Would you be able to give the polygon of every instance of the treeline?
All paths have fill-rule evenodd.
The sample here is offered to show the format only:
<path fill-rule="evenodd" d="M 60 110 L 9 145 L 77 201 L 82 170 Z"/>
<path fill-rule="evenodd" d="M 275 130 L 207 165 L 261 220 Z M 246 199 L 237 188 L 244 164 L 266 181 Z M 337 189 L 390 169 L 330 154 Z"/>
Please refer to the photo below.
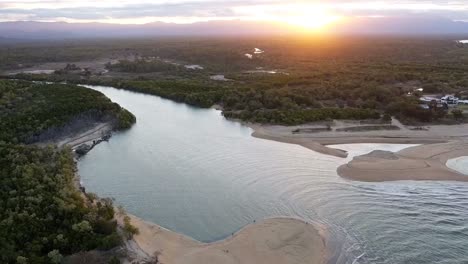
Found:
<path fill-rule="evenodd" d="M 122 89 L 155 95 L 194 106 L 208 108 L 214 105 L 219 105 L 223 107 L 223 112 L 226 117 L 255 122 L 290 125 L 329 119 L 376 119 L 384 114 L 393 115 L 408 123 L 413 121 L 431 122 L 450 117 L 445 109 L 439 109 L 435 111 L 421 108 L 416 95 L 408 96 L 405 88 L 387 85 L 379 85 L 375 80 L 361 81 L 357 77 L 346 81 L 342 75 L 335 81 L 331 77 L 326 81 L 321 81 L 321 86 L 311 84 L 324 79 L 319 79 L 303 83 L 297 76 L 274 76 L 257 82 L 249 80 L 244 83 L 222 84 L 217 84 L 199 80 L 176 79 L 158 80 L 88 80 L 89 84 L 107 85 Z M 69 82 L 86 82 L 80 79 L 69 80 Z"/>
<path fill-rule="evenodd" d="M 273 89 L 250 89 L 245 86 L 242 90 L 239 86 L 235 89 L 194 82 L 190 83 L 182 81 L 128 81 L 116 83 L 116 87 L 156 95 L 173 100 L 200 107 L 210 107 L 216 104 L 222 105 L 224 109 L 223 113 L 226 117 L 261 123 L 269 123 L 290 125 L 330 119 L 373 119 L 380 118 L 380 114 L 371 106 L 367 109 L 364 102 L 359 106 L 363 108 L 356 108 L 356 105 L 344 108 L 346 102 L 342 104 L 342 108 L 336 107 L 325 107 L 312 97 L 291 91 L 287 91 L 283 93 L 279 90 Z"/>
<path fill-rule="evenodd" d="M 21 75 L 25 78 L 53 81 L 63 81 L 101 85 L 107 85 L 122 89 L 155 95 L 194 106 L 208 108 L 214 105 L 220 105 L 226 117 L 263 123 L 284 124 L 297 124 L 328 119 L 360 119 L 364 112 L 366 118 L 379 118 L 376 113 L 392 115 L 409 124 L 415 122 L 438 122 L 443 119 L 453 119 L 445 109 L 423 109 L 417 97 L 422 93 L 413 91 L 422 85 L 418 82 L 412 82 L 412 77 L 375 74 L 370 70 L 368 75 L 364 75 L 354 72 L 343 72 L 337 76 L 324 72 L 318 71 L 308 74 L 304 73 L 291 75 L 275 74 L 268 74 L 255 76 L 245 75 L 243 81 L 237 81 L 226 83 L 212 82 L 202 79 L 179 79 L 175 78 L 159 79 L 138 78 L 138 80 L 76 79 L 62 79 L 57 75 L 43 76 Z M 309 112 L 319 113 L 320 118 L 308 116 Z M 344 112 L 348 111 L 350 115 L 335 115 L 339 111 Z M 228 76 L 242 79 L 238 75 Z M 272 116 L 281 113 L 280 117 Z M 335 109 L 335 112 L 328 109 Z"/>
<path fill-rule="evenodd" d="M 74 85 L 49 84 L 0 80 L 0 159 L 0 263 L 61 263 L 65 255 L 93 249 L 107 250 L 121 244 L 122 238 L 117 229 L 117 224 L 114 218 L 114 207 L 110 199 L 98 199 L 92 194 L 83 195 L 75 185 L 75 176 L 76 166 L 71 149 L 67 148 L 59 149 L 52 146 L 44 147 L 24 144 L 31 142 L 40 134 L 53 128 L 64 126 L 78 117 L 89 116 L 95 121 L 99 120 L 106 121 L 113 120 L 116 129 L 129 128 L 135 121 L 135 117 L 130 113 L 105 97 L 102 93 Z M 124 229 L 123 232 L 134 232 L 134 229 Z"/>
<path fill-rule="evenodd" d="M 223 113 L 225 117 L 260 123 L 269 123 L 287 125 L 297 125 L 312 122 L 336 119 L 354 120 L 375 119 L 380 118 L 380 114 L 376 111 L 368 109 L 361 109 L 351 108 L 347 109 L 333 108 L 323 108 L 319 109 L 304 109 L 292 111 L 290 110 L 258 110 L 253 112 L 247 111 L 224 111 Z"/>
<path fill-rule="evenodd" d="M 206 108 L 208 108 L 221 101 L 222 97 L 225 92 L 222 87 L 212 85 L 208 85 L 200 81 L 176 80 L 147 80 L 143 81 L 128 81 L 110 82 L 109 84 L 117 88 L 155 95 L 165 98 L 195 106 Z"/>

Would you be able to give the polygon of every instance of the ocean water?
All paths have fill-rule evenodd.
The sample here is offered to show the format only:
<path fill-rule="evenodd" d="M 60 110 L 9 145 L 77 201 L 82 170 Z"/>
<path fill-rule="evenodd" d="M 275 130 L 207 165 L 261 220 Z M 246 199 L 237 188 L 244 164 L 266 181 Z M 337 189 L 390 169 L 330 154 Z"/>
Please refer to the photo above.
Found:
<path fill-rule="evenodd" d="M 329 233 L 328 246 L 331 253 L 330 263 L 381 263 L 388 264 L 411 263 L 468 263 L 468 184 L 453 182 L 415 182 L 409 181 L 382 183 L 361 183 L 340 178 L 336 173 L 336 168 L 348 161 L 352 156 L 364 154 L 376 149 L 397 151 L 409 145 L 375 144 L 338 145 L 334 147 L 349 151 L 350 158 L 344 159 L 323 155 L 298 146 L 259 139 L 251 137 L 251 129 L 224 119 L 219 111 L 212 109 L 199 109 L 160 98 L 107 87 L 92 87 L 134 113 L 138 123 L 130 130 L 115 134 L 110 141 L 99 145 L 79 161 L 78 166 L 82 181 L 87 190 L 103 197 L 112 197 L 130 213 L 204 242 L 210 242 L 222 239 L 255 220 L 278 216 L 300 217 L 326 228 Z"/>

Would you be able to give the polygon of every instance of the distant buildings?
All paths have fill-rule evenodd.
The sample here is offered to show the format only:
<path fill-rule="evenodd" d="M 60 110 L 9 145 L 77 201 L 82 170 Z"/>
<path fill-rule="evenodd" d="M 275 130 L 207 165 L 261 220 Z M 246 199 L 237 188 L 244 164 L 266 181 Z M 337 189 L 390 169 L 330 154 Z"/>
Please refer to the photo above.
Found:
<path fill-rule="evenodd" d="M 447 109 L 455 107 L 460 104 L 468 104 L 468 100 L 461 100 L 453 95 L 445 95 L 440 98 L 432 96 L 424 96 L 419 99 L 421 103 L 420 107 L 424 109 L 430 109 L 431 107 L 432 106 L 438 108 L 443 108 Z"/>
<path fill-rule="evenodd" d="M 459 101 L 459 98 L 456 97 L 452 95 L 446 95 L 442 97 L 441 100 L 443 103 L 447 103 L 449 105 L 458 105 Z"/>

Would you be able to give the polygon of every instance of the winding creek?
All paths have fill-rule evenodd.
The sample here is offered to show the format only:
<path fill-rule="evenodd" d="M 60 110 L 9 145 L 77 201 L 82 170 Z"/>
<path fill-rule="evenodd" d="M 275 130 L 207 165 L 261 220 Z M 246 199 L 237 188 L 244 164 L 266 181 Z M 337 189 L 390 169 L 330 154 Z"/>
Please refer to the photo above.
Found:
<path fill-rule="evenodd" d="M 349 181 L 336 176 L 336 168 L 348 160 L 319 154 L 299 146 L 258 139 L 251 137 L 251 129 L 224 119 L 219 111 L 211 109 L 198 109 L 157 97 L 104 87 L 88 86 L 101 92 L 136 115 L 138 124 L 126 132 L 115 134 L 109 142 L 102 143 L 81 159 L 78 165 L 84 186 L 102 197 L 112 197 L 130 213 L 201 241 L 209 242 L 221 239 L 256 219 L 278 216 L 299 217 L 323 226 L 329 233 L 329 246 L 332 253 L 331 263 L 382 263 L 386 264 L 407 263 L 468 263 L 468 184 L 452 182 L 413 182 L 365 183 Z M 375 149 L 396 151 L 409 145 L 360 144 L 336 146 L 350 152 L 351 156 L 363 154 Z"/>

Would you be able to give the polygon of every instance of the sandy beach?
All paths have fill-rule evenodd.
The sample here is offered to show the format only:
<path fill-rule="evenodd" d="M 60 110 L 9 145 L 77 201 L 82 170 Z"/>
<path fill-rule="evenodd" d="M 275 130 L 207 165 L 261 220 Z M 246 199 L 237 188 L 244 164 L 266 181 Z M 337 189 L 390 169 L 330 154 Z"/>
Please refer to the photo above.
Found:
<path fill-rule="evenodd" d="M 67 145 L 71 147 L 72 148 L 74 148 L 82 144 L 89 143 L 95 140 L 101 139 L 105 134 L 111 133 L 113 129 L 112 124 L 108 123 L 100 123 L 87 130 L 77 134 L 71 137 L 60 140 L 57 145 L 60 146 Z"/>
<path fill-rule="evenodd" d="M 324 230 L 318 228 L 312 224 L 297 219 L 285 218 L 277 218 L 261 221 L 247 226 L 225 239 L 214 243 L 202 243 L 191 238 L 166 229 L 156 224 L 147 222 L 133 215 L 128 215 L 131 219 L 131 223 L 139 229 L 139 234 L 134 236 L 132 240 L 126 242 L 125 247 L 128 253 L 128 257 L 122 261 L 126 263 L 134 263 L 131 261 L 148 261 L 157 256 L 160 263 L 187 264 L 228 264 L 232 263 L 279 264 L 318 264 L 325 263 L 326 255 Z M 100 123 L 84 131 L 80 131 L 73 135 L 53 142 L 59 146 L 67 145 L 73 148 L 100 138 L 113 129 L 109 123 Z M 121 217 L 117 217 L 118 221 L 122 222 Z"/>
<path fill-rule="evenodd" d="M 113 128 L 112 123 L 97 123 L 89 127 L 75 131 L 71 134 L 67 135 L 51 140 L 39 143 L 39 145 L 46 145 L 53 144 L 59 147 L 68 146 L 73 149 L 83 144 L 92 144 L 93 141 L 101 139 L 103 136 L 108 134 L 112 132 Z"/>
<path fill-rule="evenodd" d="M 214 243 L 202 243 L 180 234 L 170 231 L 155 224 L 146 222 L 134 216 L 131 216 L 131 223 L 139 229 L 139 234 L 135 235 L 131 243 L 134 248 L 138 246 L 138 251 L 148 256 L 158 256 L 159 263 L 184 264 L 221 264 L 240 263 L 245 264 L 249 263 L 262 264 L 314 264 L 325 263 L 326 257 L 324 234 L 312 224 L 297 219 L 283 218 L 268 219 L 247 226 L 225 239 Z"/>
<path fill-rule="evenodd" d="M 392 120 L 393 130 L 380 129 L 374 130 L 365 130 L 370 126 L 351 121 L 334 121 L 334 124 L 325 131 L 323 124 L 313 124 L 290 127 L 252 124 L 248 124 L 254 131 L 252 136 L 259 138 L 300 145 L 307 148 L 320 153 L 340 157 L 347 157 L 347 152 L 329 147 L 326 145 L 362 143 L 422 144 L 422 145 L 406 149 L 396 153 L 377 151 L 355 158 L 347 164 L 340 166 L 337 171 L 340 176 L 353 180 L 377 182 L 382 181 L 411 180 L 467 181 L 468 176 L 446 167 L 447 160 L 462 156 L 468 156 L 468 124 L 454 125 L 437 125 L 421 127 L 404 126 L 396 120 Z M 356 132 L 342 131 L 350 128 L 359 128 Z M 309 131 L 302 134 L 301 131 Z"/>
<path fill-rule="evenodd" d="M 285 135 L 282 133 L 278 133 L 278 131 L 272 127 L 256 126 L 250 126 L 255 130 L 252 134 L 253 137 L 264 139 L 271 140 L 284 143 L 295 144 L 302 146 L 309 149 L 323 154 L 335 156 L 344 158 L 347 157 L 347 153 L 345 151 L 328 147 L 320 143 L 314 138 L 294 136 L 292 135 Z"/>
<path fill-rule="evenodd" d="M 337 171 L 340 176 L 355 180 L 372 182 L 405 180 L 426 180 L 449 181 L 468 181 L 468 175 L 464 175 L 447 167 L 446 162 L 450 159 L 462 156 L 468 156 L 468 141 L 454 141 L 446 143 L 422 145 L 405 149 L 396 153 L 381 151 L 375 151 L 365 155 L 357 157 L 347 164 L 340 166 Z"/>
<path fill-rule="evenodd" d="M 442 143 L 454 140 L 459 140 L 468 139 L 468 124 L 454 125 L 441 125 L 425 126 L 422 130 L 417 127 L 405 126 L 396 120 L 393 120 L 391 125 L 398 128 L 398 130 L 367 130 L 353 132 L 345 131 L 341 131 L 350 128 L 364 128 L 371 125 L 364 125 L 351 121 L 335 121 L 328 131 L 321 131 L 310 133 L 294 133 L 297 131 L 311 130 L 325 127 L 322 125 L 312 124 L 297 126 L 289 126 L 246 124 L 254 130 L 252 136 L 259 138 L 300 145 L 307 148 L 320 153 L 340 157 L 346 157 L 347 153 L 343 151 L 327 147 L 327 145 L 362 143 L 382 143 L 405 144 L 425 144 Z"/>

